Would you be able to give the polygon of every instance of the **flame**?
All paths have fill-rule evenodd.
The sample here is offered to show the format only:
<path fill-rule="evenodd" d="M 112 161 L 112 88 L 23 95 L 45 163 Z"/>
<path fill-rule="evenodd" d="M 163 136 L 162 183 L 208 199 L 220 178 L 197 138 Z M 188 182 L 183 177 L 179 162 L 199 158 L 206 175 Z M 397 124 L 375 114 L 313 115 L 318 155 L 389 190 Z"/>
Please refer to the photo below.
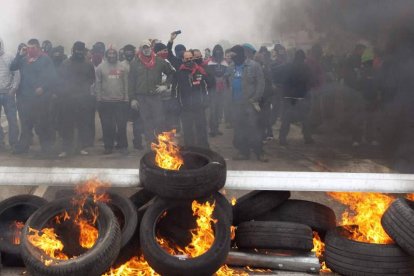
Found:
<path fill-rule="evenodd" d="M 409 200 L 414 201 L 414 194 L 407 194 L 406 198 Z"/>
<path fill-rule="evenodd" d="M 235 197 L 234 196 L 231 200 L 231 205 L 234 206 L 236 205 L 237 201 Z"/>
<path fill-rule="evenodd" d="M 19 245 L 21 241 L 20 238 L 22 230 L 24 226 L 24 223 L 20 221 L 14 221 L 10 226 L 10 228 L 13 233 L 12 240 L 12 244 L 17 245 Z"/>
<path fill-rule="evenodd" d="M 231 240 L 234 240 L 235 238 L 236 233 L 235 233 L 237 228 L 236 227 L 232 225 L 231 227 L 230 225 Z"/>
<path fill-rule="evenodd" d="M 394 200 L 394 198 L 385 194 L 375 193 L 344 193 L 330 192 L 329 195 L 336 200 L 348 206 L 348 209 L 342 215 L 342 221 L 340 224 L 351 233 L 349 238 L 353 240 L 367 243 L 386 244 L 394 243 L 392 240 L 387 234 L 382 227 L 381 222 L 381 217 Z M 352 227 L 352 225 L 356 225 L 358 227 Z"/>
<path fill-rule="evenodd" d="M 156 273 L 149 265 L 145 260 L 143 256 L 138 257 L 138 256 L 132 258 L 127 262 L 116 269 L 111 268 L 111 269 L 108 273 L 101 275 L 104 276 L 133 276 L 131 275 L 138 276 L 156 276 L 160 275 Z"/>
<path fill-rule="evenodd" d="M 321 272 L 332 272 L 331 269 L 328 268 L 325 261 L 323 261 L 324 257 L 325 249 L 325 244 L 321 239 L 319 235 L 316 231 L 313 231 L 313 240 L 314 248 L 310 251 L 315 252 L 316 257 L 318 258 L 321 264 Z"/>
<path fill-rule="evenodd" d="M 38 248 L 44 252 L 48 256 L 55 259 L 62 260 L 69 260 L 68 256 L 62 252 L 64 247 L 63 243 L 59 239 L 53 228 L 45 228 L 40 231 L 29 227 L 28 241 L 34 246 Z M 45 265 L 48 266 L 52 264 L 54 260 L 43 260 Z"/>
<path fill-rule="evenodd" d="M 178 145 L 173 141 L 176 133 L 175 129 L 171 130 L 173 131 L 168 132 L 164 132 L 158 135 L 158 144 L 152 143 L 150 148 L 156 152 L 155 163 L 160 167 L 164 169 L 171 170 L 179 170 L 184 163 L 182 156 L 180 154 Z"/>

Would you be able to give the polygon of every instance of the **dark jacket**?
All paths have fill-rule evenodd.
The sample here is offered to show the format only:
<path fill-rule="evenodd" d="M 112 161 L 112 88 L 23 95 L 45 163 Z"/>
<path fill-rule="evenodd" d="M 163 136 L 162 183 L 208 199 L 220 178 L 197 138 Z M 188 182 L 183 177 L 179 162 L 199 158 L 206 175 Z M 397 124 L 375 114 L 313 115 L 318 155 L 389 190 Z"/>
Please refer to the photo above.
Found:
<path fill-rule="evenodd" d="M 172 48 L 173 44 L 170 40 L 167 44 L 168 56 L 168 60 L 174 68 L 178 71 L 183 62 L 181 58 L 176 57 L 172 51 Z"/>
<path fill-rule="evenodd" d="M 91 86 L 95 81 L 95 73 L 94 66 L 90 63 L 86 61 L 78 61 L 71 59 L 66 59 L 63 63 L 59 71 L 61 78 L 63 86 L 63 92 L 65 96 L 83 96 L 90 95 L 90 90 Z"/>
<path fill-rule="evenodd" d="M 172 89 L 176 94 L 181 104 L 183 110 L 189 110 L 203 108 L 207 107 L 208 103 L 208 94 L 207 75 L 204 75 L 197 71 L 194 75 L 188 69 L 182 69 L 178 71 L 174 76 Z"/>
<path fill-rule="evenodd" d="M 283 96 L 289 98 L 305 98 L 310 90 L 312 81 L 312 75 L 309 66 L 302 62 L 294 62 L 285 66 L 282 74 L 284 78 L 282 86 L 283 88 Z"/>
<path fill-rule="evenodd" d="M 19 96 L 24 97 L 34 97 L 37 88 L 42 88 L 46 95 L 51 93 L 56 85 L 57 79 L 57 74 L 53 63 L 51 59 L 46 55 L 41 55 L 38 59 L 31 63 L 28 63 L 27 58 L 23 56 L 18 55 L 14 60 L 10 66 L 10 70 L 13 71 L 20 70 L 21 80 L 19 90 Z"/>

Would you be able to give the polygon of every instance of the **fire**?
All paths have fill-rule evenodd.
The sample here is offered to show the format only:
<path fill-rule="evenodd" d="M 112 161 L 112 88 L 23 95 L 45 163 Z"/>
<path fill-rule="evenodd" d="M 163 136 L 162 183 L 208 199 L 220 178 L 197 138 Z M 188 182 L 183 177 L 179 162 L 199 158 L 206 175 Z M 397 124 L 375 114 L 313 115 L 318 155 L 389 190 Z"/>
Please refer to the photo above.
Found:
<path fill-rule="evenodd" d="M 20 238 L 22 230 L 24 226 L 24 223 L 19 221 L 14 221 L 10 226 L 10 228 L 13 233 L 12 239 L 12 243 L 15 245 L 19 245 L 21 241 Z"/>
<path fill-rule="evenodd" d="M 168 132 L 164 132 L 158 135 L 158 144 L 152 143 L 150 148 L 156 152 L 155 163 L 160 167 L 164 169 L 171 170 L 179 170 L 184 163 L 182 156 L 180 154 L 178 145 L 173 141 L 176 133 L 175 129 L 171 130 L 173 131 Z"/>
<path fill-rule="evenodd" d="M 330 192 L 329 195 L 336 200 L 348 206 L 349 211 L 345 211 L 342 215 L 342 221 L 340 224 L 344 226 L 351 234 L 349 238 L 356 241 L 380 244 L 388 244 L 393 243 L 392 239 L 388 236 L 382 227 L 381 222 L 381 217 L 394 200 L 394 198 L 385 194 L 373 193 L 344 193 Z M 352 225 L 356 225 L 358 227 L 352 227 Z"/>
<path fill-rule="evenodd" d="M 101 276 L 133 276 L 131 275 L 138 276 L 154 276 L 158 275 L 149 265 L 145 260 L 143 256 L 137 257 L 137 256 L 132 258 L 127 262 L 116 269 L 112 269 L 107 273 Z"/>
<path fill-rule="evenodd" d="M 235 238 L 236 233 L 235 235 L 235 233 L 237 228 L 236 227 L 232 225 L 231 227 L 230 225 L 231 240 L 234 240 Z"/>
<path fill-rule="evenodd" d="M 62 260 L 69 260 L 68 256 L 62 252 L 64 247 L 63 243 L 59 239 L 53 228 L 45 228 L 40 231 L 29 227 L 28 241 L 34 246 L 38 248 L 44 252 L 48 256 L 55 259 Z M 49 261 L 44 261 L 45 265 L 51 265 L 53 261 L 47 260 Z"/>
<path fill-rule="evenodd" d="M 407 194 L 406 198 L 409 200 L 414 201 L 414 194 Z"/>
<path fill-rule="evenodd" d="M 89 224 L 87 220 L 83 219 L 80 219 L 77 223 L 80 229 L 79 244 L 84 248 L 89 249 L 93 247 L 95 243 L 98 238 L 99 234 L 98 230 L 93 226 Z"/>
<path fill-rule="evenodd" d="M 313 241 L 314 247 L 311 252 L 315 252 L 317 258 L 320 260 L 321 264 L 321 272 L 332 272 L 331 269 L 328 268 L 325 261 L 323 261 L 325 250 L 325 244 L 320 238 L 319 234 L 315 231 L 313 231 L 313 237 L 314 235 Z"/>
<path fill-rule="evenodd" d="M 234 206 L 235 206 L 237 202 L 236 198 L 233 197 L 231 200 L 231 205 Z"/>

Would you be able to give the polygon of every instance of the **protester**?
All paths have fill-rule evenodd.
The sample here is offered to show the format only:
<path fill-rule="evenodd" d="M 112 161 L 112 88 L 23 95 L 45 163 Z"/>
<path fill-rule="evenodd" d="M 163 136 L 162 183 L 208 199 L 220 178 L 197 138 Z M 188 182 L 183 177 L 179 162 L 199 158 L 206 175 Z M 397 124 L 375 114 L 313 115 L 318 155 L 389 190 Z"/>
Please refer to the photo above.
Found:
<path fill-rule="evenodd" d="M 42 51 L 50 57 L 51 57 L 52 49 L 53 49 L 53 45 L 50 40 L 45 40 L 44 42 L 43 40 L 41 47 Z"/>
<path fill-rule="evenodd" d="M 271 74 L 272 74 L 273 83 L 274 91 L 274 95 L 271 99 L 271 103 L 272 107 L 271 111 L 270 120 L 271 125 L 274 126 L 281 114 L 281 109 L 283 93 L 282 89 L 283 81 L 283 71 L 285 66 L 287 62 L 287 56 L 286 49 L 280 44 L 275 44 L 275 45 L 271 54 L 272 61 L 270 65 Z"/>
<path fill-rule="evenodd" d="M 173 54 L 172 49 L 172 48 L 174 41 L 178 35 L 176 32 L 172 32 L 174 33 L 171 33 L 170 39 L 167 44 L 168 54 L 169 52 L 168 59 L 168 60 L 175 69 L 175 70 L 179 70 L 179 69 L 182 64 L 183 55 L 186 50 L 185 46 L 181 44 L 176 45 L 174 49 L 175 51 L 175 55 Z"/>
<path fill-rule="evenodd" d="M 128 72 L 124 65 L 118 61 L 118 53 L 114 48 L 109 48 L 105 53 L 106 60 L 97 67 L 96 72 L 96 81 L 95 85 L 96 97 L 98 104 L 98 111 L 100 115 L 103 134 L 104 148 L 104 154 L 112 154 L 116 138 L 121 154 L 128 154 L 128 146 L 126 130 L 128 115 Z"/>

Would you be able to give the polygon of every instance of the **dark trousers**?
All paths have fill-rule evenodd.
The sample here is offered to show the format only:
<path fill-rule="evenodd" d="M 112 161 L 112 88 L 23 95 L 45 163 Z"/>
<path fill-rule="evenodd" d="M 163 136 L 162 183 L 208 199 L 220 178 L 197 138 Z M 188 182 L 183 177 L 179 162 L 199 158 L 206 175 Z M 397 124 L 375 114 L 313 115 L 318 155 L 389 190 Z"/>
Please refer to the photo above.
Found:
<path fill-rule="evenodd" d="M 260 119 L 260 126 L 262 133 L 262 139 L 266 139 L 268 137 L 273 137 L 272 123 L 271 112 L 272 114 L 271 103 L 271 98 L 263 98 L 260 104 L 261 111 L 259 115 Z"/>
<path fill-rule="evenodd" d="M 219 131 L 219 125 L 221 120 L 223 116 L 224 98 L 223 93 L 221 92 L 216 92 L 211 95 L 211 102 L 209 108 L 209 126 L 211 133 L 215 133 Z"/>
<path fill-rule="evenodd" d="M 96 109 L 96 105 L 97 105 L 95 96 L 91 95 L 88 95 L 86 99 L 87 106 L 86 107 L 86 114 L 85 119 L 87 126 L 88 124 L 87 131 L 87 146 L 91 148 L 94 144 L 95 138 L 95 123 Z"/>
<path fill-rule="evenodd" d="M 139 96 L 138 98 L 140 113 L 142 120 L 144 124 L 144 132 L 147 145 L 155 141 L 157 137 L 161 132 L 165 131 L 165 114 L 162 101 L 159 96 Z"/>
<path fill-rule="evenodd" d="M 42 152 L 49 152 L 52 150 L 54 142 L 53 131 L 53 118 L 51 118 L 51 99 L 50 95 L 41 95 L 43 96 L 23 97 L 18 98 L 18 107 L 21 126 L 21 133 L 18 145 L 17 147 L 22 150 L 29 150 L 32 137 L 33 126 L 35 128 L 35 132 L 39 137 L 40 144 Z"/>
<path fill-rule="evenodd" d="M 282 116 L 281 120 L 282 120 L 281 126 L 279 134 L 279 140 L 283 142 L 286 141 L 290 128 L 291 123 L 298 122 L 302 123 L 302 133 L 305 141 L 309 141 L 313 139 L 311 137 L 309 117 L 310 111 L 310 99 L 307 98 L 298 100 L 296 99 L 284 98 L 282 108 Z"/>
<path fill-rule="evenodd" d="M 250 151 L 252 151 L 258 156 L 263 153 L 262 142 L 262 137 L 259 124 L 259 113 L 255 110 L 251 104 L 247 103 L 235 103 L 233 107 L 234 129 L 234 135 L 233 144 L 236 149 L 242 154 L 246 156 L 250 156 Z"/>
<path fill-rule="evenodd" d="M 59 104 L 60 113 L 59 120 L 59 129 L 62 136 L 63 143 L 62 145 L 63 151 L 68 152 L 73 151 L 74 144 L 74 140 L 75 128 L 78 132 L 78 149 L 83 149 L 89 146 L 90 140 L 89 134 L 90 136 L 89 122 L 85 119 L 88 115 L 88 101 L 87 96 L 80 96 L 76 97 L 63 97 Z"/>
<path fill-rule="evenodd" d="M 207 136 L 207 123 L 205 111 L 205 108 L 202 107 L 198 108 L 186 109 L 181 112 L 181 120 L 183 129 L 184 142 L 185 146 L 197 146 L 206 148 L 210 148 L 209 147 Z"/>
<path fill-rule="evenodd" d="M 133 129 L 133 143 L 134 147 L 138 147 L 142 146 L 142 136 L 144 133 L 144 125 L 141 116 L 135 117 L 132 123 Z"/>
<path fill-rule="evenodd" d="M 126 148 L 128 147 L 126 129 L 128 117 L 128 102 L 101 102 L 97 104 L 101 122 L 103 134 L 103 140 L 105 149 L 113 149 L 115 141 L 115 139 L 118 139 L 118 145 L 120 149 Z"/>

